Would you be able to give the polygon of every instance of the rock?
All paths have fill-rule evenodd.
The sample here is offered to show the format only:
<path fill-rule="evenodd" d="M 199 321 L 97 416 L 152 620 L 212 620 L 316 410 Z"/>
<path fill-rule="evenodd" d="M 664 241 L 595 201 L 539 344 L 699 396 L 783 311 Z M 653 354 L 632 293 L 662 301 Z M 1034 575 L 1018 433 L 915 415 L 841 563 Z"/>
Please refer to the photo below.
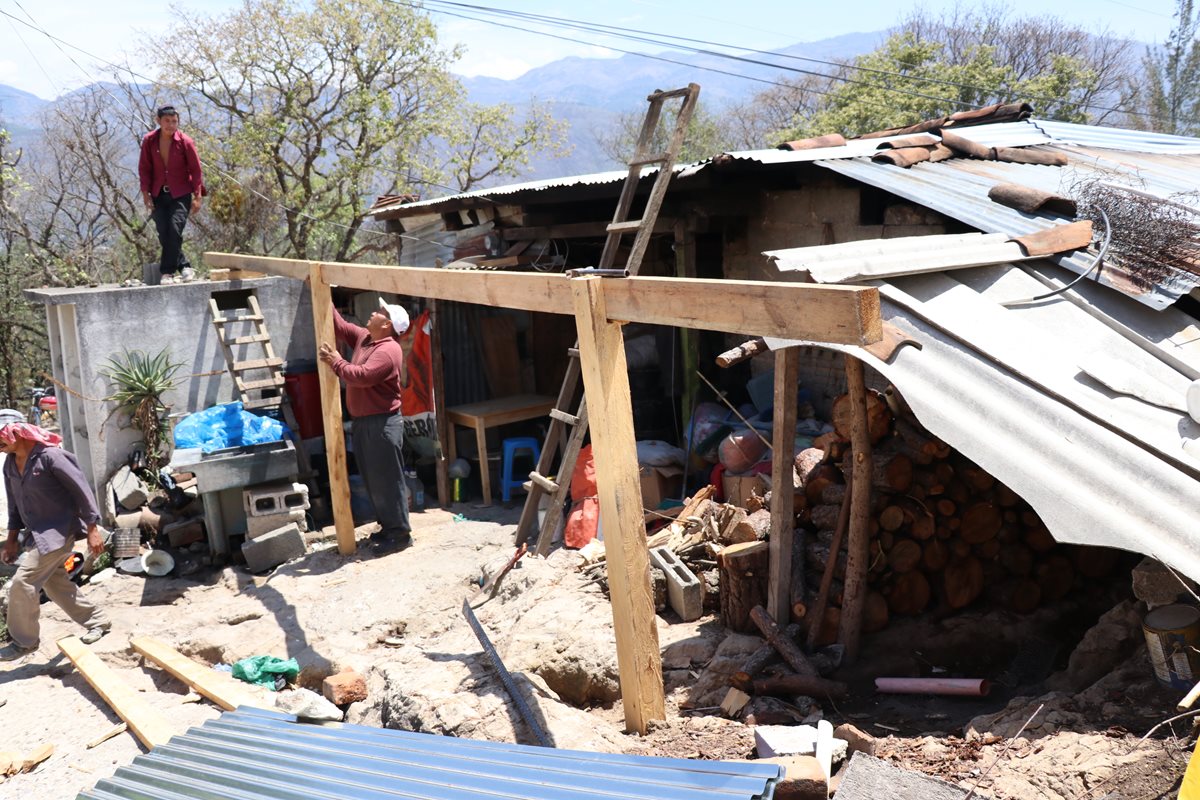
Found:
<path fill-rule="evenodd" d="M 326 721 L 341 721 L 344 713 L 335 705 L 325 698 L 307 689 L 300 688 L 279 692 L 276 698 L 276 708 L 285 713 L 291 714 L 303 720 Z"/>
<path fill-rule="evenodd" d="M 834 737 L 846 741 L 848 746 L 848 755 L 857 752 L 862 752 L 871 756 L 875 756 L 876 744 L 875 738 L 849 723 L 845 723 L 835 728 Z"/>
<path fill-rule="evenodd" d="M 348 670 L 325 678 L 322 684 L 322 692 L 325 698 L 334 704 L 340 706 L 364 700 L 368 697 L 366 682 L 363 676 L 352 670 Z"/>
<path fill-rule="evenodd" d="M 662 649 L 662 660 L 664 669 L 687 669 L 694 664 L 699 665 L 707 663 L 711 660 L 718 644 L 708 637 L 691 637 L 668 645 Z"/>
<path fill-rule="evenodd" d="M 1045 684 L 1047 689 L 1066 692 L 1078 692 L 1085 689 L 1124 662 L 1136 648 L 1144 643 L 1142 624 L 1143 609 L 1136 601 L 1126 600 L 1104 614 L 1096 624 L 1089 629 L 1071 655 L 1066 669 L 1048 678 Z"/>
<path fill-rule="evenodd" d="M 777 756 L 757 760 L 750 763 L 761 764 L 766 763 L 779 765 L 784 768 L 784 775 L 777 784 L 773 797 L 777 800 L 826 800 L 828 793 L 827 782 L 817 759 L 812 756 Z"/>
<path fill-rule="evenodd" d="M 1187 594 L 1189 588 L 1193 591 L 1200 591 L 1197 584 L 1185 578 L 1186 585 L 1164 565 L 1156 560 L 1146 557 L 1132 570 L 1132 586 L 1135 597 L 1143 602 L 1150 609 L 1177 602 L 1180 596 Z"/>

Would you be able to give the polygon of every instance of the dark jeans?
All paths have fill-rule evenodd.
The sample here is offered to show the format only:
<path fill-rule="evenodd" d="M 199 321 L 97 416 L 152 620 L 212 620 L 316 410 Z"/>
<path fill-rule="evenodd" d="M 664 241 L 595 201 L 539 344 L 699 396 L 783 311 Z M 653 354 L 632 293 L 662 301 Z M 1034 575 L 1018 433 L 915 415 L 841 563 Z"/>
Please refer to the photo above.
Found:
<path fill-rule="evenodd" d="M 403 537 L 411 531 L 408 509 L 407 487 L 404 476 L 403 445 L 404 423 L 402 413 L 369 415 L 352 420 L 351 434 L 356 464 L 384 535 Z"/>
<path fill-rule="evenodd" d="M 166 188 L 154 198 L 153 219 L 155 223 L 161 247 L 160 270 L 162 275 L 172 274 L 191 266 L 182 250 L 183 232 L 189 218 L 192 193 L 174 199 Z"/>

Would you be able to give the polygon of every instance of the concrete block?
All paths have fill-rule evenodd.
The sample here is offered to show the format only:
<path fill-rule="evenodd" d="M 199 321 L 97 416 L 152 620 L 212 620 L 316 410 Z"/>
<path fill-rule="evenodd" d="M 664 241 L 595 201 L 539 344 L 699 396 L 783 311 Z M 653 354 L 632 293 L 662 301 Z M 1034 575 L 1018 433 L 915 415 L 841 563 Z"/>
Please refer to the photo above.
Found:
<path fill-rule="evenodd" d="M 132 511 L 139 509 L 147 502 L 149 495 L 144 484 L 128 466 L 122 466 L 114 475 L 110 482 L 117 503 L 125 509 Z"/>
<path fill-rule="evenodd" d="M 254 486 L 246 488 L 243 493 L 244 507 L 248 517 L 275 514 L 298 509 L 303 510 L 309 508 L 308 487 L 301 483 L 283 483 Z"/>
<path fill-rule="evenodd" d="M 162 533 L 166 535 L 171 546 L 180 548 L 205 539 L 205 532 L 203 520 L 199 518 L 195 518 L 177 521 L 163 527 Z"/>
<path fill-rule="evenodd" d="M 256 539 L 267 533 L 290 524 L 295 524 L 302 531 L 306 529 L 305 510 L 301 508 L 286 511 L 281 513 L 246 517 L 247 539 Z"/>
<path fill-rule="evenodd" d="M 782 756 L 756 760 L 750 763 L 760 764 L 767 763 L 783 766 L 784 773 L 776 785 L 773 797 L 777 800 L 828 800 L 828 784 L 817 759 L 812 756 Z"/>
<path fill-rule="evenodd" d="M 945 781 L 919 773 L 908 771 L 877 758 L 859 752 L 854 754 L 845 773 L 841 778 L 836 793 L 837 800 L 879 800 L 884 797 L 893 800 L 964 800 L 968 795 L 968 791 Z"/>
<path fill-rule="evenodd" d="M 334 704 L 340 706 L 365 700 L 368 695 L 365 678 L 351 669 L 325 678 L 322 684 L 322 692 L 325 698 Z"/>
<path fill-rule="evenodd" d="M 761 725 L 754 728 L 756 752 L 760 757 L 803 755 L 815 755 L 818 731 L 815 725 Z M 846 741 L 834 738 L 832 753 L 832 763 L 837 764 L 846 758 L 848 746 Z"/>
<path fill-rule="evenodd" d="M 304 537 L 296 525 L 292 524 L 268 533 L 256 539 L 247 541 L 241 546 L 248 570 L 252 572 L 261 572 L 279 565 L 287 561 L 304 555 L 306 551 Z"/>
<path fill-rule="evenodd" d="M 652 563 L 660 568 L 666 576 L 668 601 L 670 605 L 683 621 L 691 621 L 699 618 L 703 612 L 703 588 L 696 576 L 678 558 L 668 547 L 660 546 L 650 551 Z"/>
<path fill-rule="evenodd" d="M 1180 596 L 1188 593 L 1187 587 L 1159 561 L 1146 557 L 1132 570 L 1132 586 L 1135 597 L 1143 602 L 1151 609 L 1177 602 Z M 1197 584 L 1184 577 L 1192 591 L 1197 591 Z"/>

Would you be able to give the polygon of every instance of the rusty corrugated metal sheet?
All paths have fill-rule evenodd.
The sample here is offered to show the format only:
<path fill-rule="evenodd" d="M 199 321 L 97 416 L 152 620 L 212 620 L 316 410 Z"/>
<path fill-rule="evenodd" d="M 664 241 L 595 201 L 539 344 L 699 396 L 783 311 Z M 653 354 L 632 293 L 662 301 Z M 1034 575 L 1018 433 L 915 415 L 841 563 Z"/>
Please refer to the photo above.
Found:
<path fill-rule="evenodd" d="M 702 797 L 717 800 L 770 800 L 782 773 L 780 766 L 745 762 L 721 762 L 596 753 L 481 741 L 347 724 L 335 726 L 301 724 L 281 714 L 240 708 L 179 735 L 78 795 L 77 800 L 213 800 L 217 798 L 256 800 L 383 800 L 388 797 L 415 800 L 613 800 L 691 800 Z"/>

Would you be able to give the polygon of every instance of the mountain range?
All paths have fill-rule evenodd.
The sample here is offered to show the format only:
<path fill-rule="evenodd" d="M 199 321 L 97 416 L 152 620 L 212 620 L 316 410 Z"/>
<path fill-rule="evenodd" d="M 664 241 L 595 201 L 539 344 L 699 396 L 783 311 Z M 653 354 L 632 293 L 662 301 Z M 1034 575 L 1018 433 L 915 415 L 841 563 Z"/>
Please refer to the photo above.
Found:
<path fill-rule="evenodd" d="M 844 35 L 814 42 L 800 43 L 765 54 L 743 53 L 744 61 L 733 61 L 713 55 L 666 52 L 645 56 L 628 54 L 612 59 L 572 57 L 564 58 L 533 69 L 516 78 L 461 77 L 471 101 L 485 104 L 508 103 L 521 110 L 534 100 L 547 106 L 554 115 L 568 123 L 569 155 L 560 158 L 542 157 L 534 159 L 520 179 L 529 180 L 615 169 L 621 166 L 605 156 L 598 143 L 600 137 L 613 129 L 622 113 L 634 112 L 640 115 L 646 108 L 646 97 L 652 90 L 679 88 L 693 82 L 701 85 L 701 102 L 711 111 L 748 98 L 791 73 L 777 65 L 796 70 L 822 70 L 824 65 L 813 62 L 843 60 L 871 51 L 885 40 L 886 30 Z M 8 130 L 16 148 L 34 143 L 41 129 L 39 114 L 53 102 L 0 83 L 0 126 Z M 776 65 L 763 64 L 770 58 Z"/>

